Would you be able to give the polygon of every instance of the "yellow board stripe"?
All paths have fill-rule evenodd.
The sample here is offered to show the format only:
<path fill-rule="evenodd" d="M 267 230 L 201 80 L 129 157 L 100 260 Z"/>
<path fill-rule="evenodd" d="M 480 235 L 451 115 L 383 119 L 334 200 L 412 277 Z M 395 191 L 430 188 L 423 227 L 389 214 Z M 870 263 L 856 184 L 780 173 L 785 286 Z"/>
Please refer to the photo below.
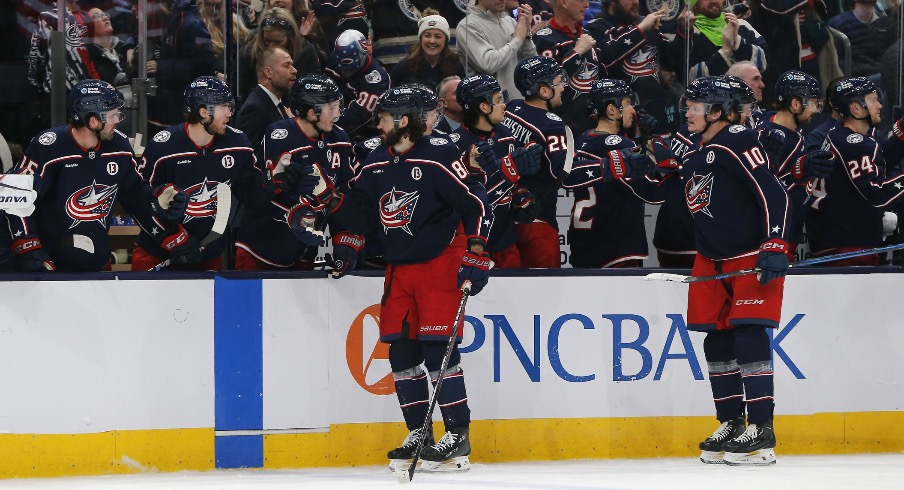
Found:
<path fill-rule="evenodd" d="M 476 462 L 498 462 L 602 458 L 697 457 L 697 443 L 718 427 L 714 417 L 638 417 L 634 418 L 604 418 L 473 421 L 471 427 L 473 453 L 471 459 Z M 77 435 L 0 434 L 0 478 L 18 478 L 132 473 L 147 471 L 214 470 L 214 428 L 109 432 Z M 280 433 L 264 435 L 264 467 L 269 469 L 379 465 L 386 464 L 386 452 L 401 443 L 407 433 L 402 423 L 334 424 L 329 432 L 290 434 Z M 887 429 L 904 425 L 904 412 L 858 412 L 776 417 L 775 426 L 778 441 L 777 454 L 844 454 L 904 451 L 904 432 Z M 443 431 L 442 423 L 436 423 L 433 430 L 438 437 Z"/>

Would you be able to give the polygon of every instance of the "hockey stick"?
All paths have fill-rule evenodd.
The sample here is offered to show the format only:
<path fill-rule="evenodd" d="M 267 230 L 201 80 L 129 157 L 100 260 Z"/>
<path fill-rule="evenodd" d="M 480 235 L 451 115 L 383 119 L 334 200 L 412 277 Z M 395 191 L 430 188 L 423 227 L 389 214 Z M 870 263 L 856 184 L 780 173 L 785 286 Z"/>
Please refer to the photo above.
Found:
<path fill-rule="evenodd" d="M 203 252 L 204 247 L 222 236 L 228 224 L 232 200 L 231 188 L 225 183 L 221 182 L 216 185 L 217 195 L 217 208 L 214 222 L 210 232 L 200 243 L 200 248 Z M 159 271 L 171 265 L 171 260 L 167 259 L 150 269 L 148 271 Z"/>
<path fill-rule="evenodd" d="M 722 279 L 757 273 L 762 270 L 757 267 L 708 276 L 691 276 L 668 273 L 652 273 L 644 276 L 644 280 L 651 281 L 663 281 L 687 283 L 699 282 Z M 830 262 L 843 259 L 886 252 L 895 250 L 904 249 L 904 243 L 848 252 L 802 260 L 789 264 L 789 268 L 797 268 L 822 263 Z"/>
<path fill-rule="evenodd" d="M 13 161 L 10 148 L 8 142 L 0 132 L 0 162 L 2 162 L 2 172 L 5 173 L 12 169 L 16 164 L 17 162 Z"/>
<path fill-rule="evenodd" d="M 413 478 L 420 455 L 425 443 L 427 431 L 428 429 L 432 431 L 432 415 L 435 408 L 442 385 L 459 330 L 459 328 L 470 292 L 471 285 L 470 281 L 465 281 L 462 287 L 462 298 L 456 316 L 437 378 L 436 385 L 431 395 L 429 407 L 422 425 L 417 446 L 412 461 L 407 470 L 401 469 L 396 472 L 396 477 L 400 483 L 409 483 Z"/>

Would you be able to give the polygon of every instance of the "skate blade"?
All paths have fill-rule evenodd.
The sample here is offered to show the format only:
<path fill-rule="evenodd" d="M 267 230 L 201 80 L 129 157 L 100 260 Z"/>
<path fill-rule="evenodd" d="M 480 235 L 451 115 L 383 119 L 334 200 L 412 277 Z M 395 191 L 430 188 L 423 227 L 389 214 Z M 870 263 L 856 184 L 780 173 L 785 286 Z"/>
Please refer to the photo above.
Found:
<path fill-rule="evenodd" d="M 393 472 L 397 473 L 401 471 L 408 471 L 410 467 L 412 459 L 391 459 L 389 463 L 389 469 Z M 420 467 L 421 462 L 419 462 Z"/>
<path fill-rule="evenodd" d="M 725 463 L 732 466 L 742 466 L 746 465 L 755 466 L 763 466 L 776 464 L 776 458 L 773 448 L 768 448 L 755 451 L 748 453 L 732 453 L 726 452 L 723 458 Z"/>
<path fill-rule="evenodd" d="M 439 462 L 422 460 L 420 470 L 426 472 L 461 472 L 470 470 L 471 466 L 468 456 L 462 456 Z"/>
<path fill-rule="evenodd" d="M 720 451 L 721 452 L 707 451 L 702 451 L 700 457 L 700 461 L 707 464 L 724 464 L 725 462 L 723 458 L 724 453 Z"/>

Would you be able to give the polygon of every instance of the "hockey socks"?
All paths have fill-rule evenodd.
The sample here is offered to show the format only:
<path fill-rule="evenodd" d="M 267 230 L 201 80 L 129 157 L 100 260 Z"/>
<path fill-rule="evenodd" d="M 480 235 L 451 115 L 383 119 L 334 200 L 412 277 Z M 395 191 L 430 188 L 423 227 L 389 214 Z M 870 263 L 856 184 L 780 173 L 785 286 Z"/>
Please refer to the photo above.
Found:
<path fill-rule="evenodd" d="M 419 366 L 398 372 L 393 372 L 394 381 L 396 392 L 406 425 L 409 430 L 419 429 L 423 423 L 428 409 L 429 393 L 426 372 Z"/>
<path fill-rule="evenodd" d="M 718 420 L 724 422 L 735 419 L 744 414 L 743 400 L 745 396 L 740 367 L 735 359 L 733 350 L 734 336 L 732 331 L 714 331 L 707 334 L 704 340 L 704 351 L 707 362 L 710 383 Z"/>
<path fill-rule="evenodd" d="M 438 395 L 437 403 L 441 411 L 447 432 L 456 428 L 468 427 L 470 423 L 470 410 L 467 403 L 467 396 L 464 379 L 463 371 L 458 364 L 447 368 L 443 382 L 442 388 Z M 430 371 L 431 381 L 435 387 L 438 371 Z"/>
<path fill-rule="evenodd" d="M 735 329 L 735 338 L 734 347 L 741 373 L 746 400 L 746 404 L 748 416 L 748 424 L 761 425 L 772 421 L 774 405 L 774 389 L 770 342 L 764 326 L 745 326 Z"/>

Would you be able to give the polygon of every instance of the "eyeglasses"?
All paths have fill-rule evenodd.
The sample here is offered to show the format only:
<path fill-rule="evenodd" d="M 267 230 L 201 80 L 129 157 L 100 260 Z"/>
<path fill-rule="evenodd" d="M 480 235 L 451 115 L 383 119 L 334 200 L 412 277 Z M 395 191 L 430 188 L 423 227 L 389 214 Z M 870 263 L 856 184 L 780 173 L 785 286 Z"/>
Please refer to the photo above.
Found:
<path fill-rule="evenodd" d="M 102 12 L 98 13 L 92 14 L 92 18 L 97 21 L 107 19 L 111 18 L 110 17 L 107 13 Z"/>
<path fill-rule="evenodd" d="M 295 31 L 294 27 L 292 25 L 289 21 L 282 19 L 269 17 L 262 20 L 262 27 L 273 27 L 281 29 L 291 33 Z"/>

